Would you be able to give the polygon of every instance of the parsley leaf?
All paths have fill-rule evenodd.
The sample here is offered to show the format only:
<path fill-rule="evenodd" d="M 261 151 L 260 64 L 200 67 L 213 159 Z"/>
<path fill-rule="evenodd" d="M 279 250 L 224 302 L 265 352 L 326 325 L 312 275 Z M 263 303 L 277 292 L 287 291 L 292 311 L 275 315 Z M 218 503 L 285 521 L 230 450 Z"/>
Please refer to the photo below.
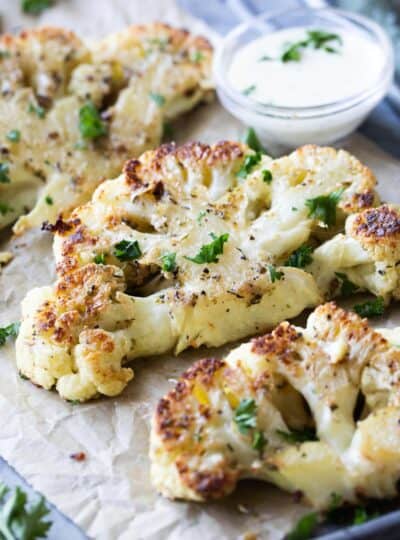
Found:
<path fill-rule="evenodd" d="M 271 171 L 267 169 L 266 169 L 262 171 L 262 178 L 264 182 L 269 184 L 272 182 L 273 178 Z"/>
<path fill-rule="evenodd" d="M 96 107 L 93 103 L 89 101 L 79 109 L 79 129 L 81 134 L 84 139 L 95 139 L 101 136 L 106 135 L 107 131 L 107 126 L 102 120 L 100 116 L 99 112 Z"/>
<path fill-rule="evenodd" d="M 254 432 L 252 443 L 252 448 L 259 451 L 261 454 L 267 443 L 267 439 L 264 436 L 263 432 L 258 430 Z"/>
<path fill-rule="evenodd" d="M 337 53 L 338 51 L 327 44 L 333 41 L 337 41 L 340 45 L 342 42 L 341 38 L 338 34 L 330 33 L 320 30 L 309 30 L 305 39 L 300 41 L 288 44 L 285 48 L 280 58 L 281 61 L 285 63 L 292 61 L 296 61 L 297 62 L 301 60 L 301 50 L 308 47 L 311 47 L 315 49 L 322 49 L 327 52 L 332 53 Z"/>
<path fill-rule="evenodd" d="M 105 265 L 105 255 L 104 253 L 100 253 L 96 255 L 93 260 L 94 263 L 97 264 Z"/>
<path fill-rule="evenodd" d="M 249 146 L 250 148 L 256 152 L 265 153 L 262 145 L 258 138 L 258 137 L 254 129 L 255 128 L 249 127 L 246 131 L 242 138 L 242 142 L 243 142 Z"/>
<path fill-rule="evenodd" d="M 248 434 L 249 429 L 257 427 L 256 426 L 257 419 L 256 414 L 257 407 L 254 399 L 246 398 L 241 401 L 235 411 L 234 420 L 239 430 L 243 434 Z"/>
<path fill-rule="evenodd" d="M 27 507 L 27 496 L 18 486 L 5 501 L 6 496 L 10 491 L 4 484 L 0 484 L 0 504 L 2 505 L 0 509 L 0 524 L 1 538 L 17 540 L 33 540 L 46 537 L 47 533 L 51 526 L 51 522 L 44 521 L 45 516 L 49 515 L 49 510 L 46 506 L 43 498 L 41 498 L 35 503 Z"/>
<path fill-rule="evenodd" d="M 20 322 L 16 322 L 9 325 L 5 327 L 0 328 L 0 346 L 6 345 L 5 344 L 8 337 L 17 337 L 19 330 L 20 326 Z"/>
<path fill-rule="evenodd" d="M 49 205 L 53 205 L 53 201 L 54 202 L 51 196 L 47 195 L 45 198 L 45 202 Z"/>
<path fill-rule="evenodd" d="M 286 540 L 308 540 L 315 529 L 317 525 L 318 521 L 318 513 L 313 512 L 303 516 L 297 523 L 292 531 L 286 536 Z"/>
<path fill-rule="evenodd" d="M 2 202 L 0 200 L 0 214 L 3 215 L 7 214 L 9 212 L 13 212 L 14 210 L 8 203 Z"/>
<path fill-rule="evenodd" d="M 162 137 L 163 141 L 170 141 L 173 139 L 174 135 L 174 130 L 172 124 L 169 122 L 165 121 L 163 124 L 163 128 Z"/>
<path fill-rule="evenodd" d="M 330 506 L 328 511 L 331 512 L 335 510 L 341 506 L 343 501 L 343 499 L 341 495 L 334 492 L 330 494 L 331 500 Z"/>
<path fill-rule="evenodd" d="M 368 512 L 365 508 L 361 507 L 356 507 L 354 511 L 353 525 L 360 525 L 372 519 L 379 517 L 379 512 L 375 512 L 371 514 L 368 514 Z"/>
<path fill-rule="evenodd" d="M 209 233 L 213 240 L 208 244 L 201 246 L 199 253 L 194 257 L 184 257 L 188 260 L 197 264 L 212 263 L 217 263 L 219 260 L 218 256 L 222 254 L 224 249 L 224 244 L 228 241 L 229 237 L 228 233 L 223 234 L 217 237 L 214 233 Z"/>
<path fill-rule="evenodd" d="M 39 105 L 36 105 L 32 103 L 30 103 L 28 108 L 28 112 L 36 114 L 39 118 L 43 119 L 45 116 L 46 112 L 44 108 Z"/>
<path fill-rule="evenodd" d="M 346 275 L 347 274 L 336 272 L 335 271 L 335 275 L 341 283 L 341 288 L 340 293 L 343 297 L 347 297 L 351 296 L 359 290 L 359 287 L 348 279 Z"/>
<path fill-rule="evenodd" d="M 287 432 L 280 430 L 276 430 L 276 432 L 282 439 L 291 444 L 301 443 L 308 441 L 317 441 L 318 439 L 314 430 L 310 428 L 304 428 L 303 430 L 299 430 L 293 429 L 291 431 Z"/>
<path fill-rule="evenodd" d="M 52 0 L 21 0 L 21 7 L 24 12 L 30 14 L 37 15 L 41 14 L 44 10 L 48 9 L 52 4 Z"/>
<path fill-rule="evenodd" d="M 174 253 L 168 253 L 164 254 L 161 258 L 162 264 L 162 270 L 166 271 L 167 272 L 171 272 L 175 271 L 177 266 L 176 263 L 176 253 L 172 252 Z"/>
<path fill-rule="evenodd" d="M 284 265 L 292 267 L 303 268 L 312 263 L 313 259 L 311 255 L 313 251 L 312 247 L 305 245 L 303 245 L 293 252 L 285 262 Z"/>
<path fill-rule="evenodd" d="M 305 46 L 305 42 L 299 42 L 290 45 L 286 48 L 282 54 L 281 59 L 282 62 L 287 63 L 285 62 L 296 61 L 300 61 L 301 57 L 300 49 Z"/>
<path fill-rule="evenodd" d="M 115 245 L 114 254 L 120 261 L 129 261 L 137 259 L 142 255 L 142 253 L 137 240 L 133 241 L 123 240 Z"/>
<path fill-rule="evenodd" d="M 207 212 L 205 211 L 200 211 L 196 219 L 197 222 L 200 226 L 201 224 L 203 219 L 207 214 Z"/>
<path fill-rule="evenodd" d="M 196 50 L 197 51 L 193 51 L 190 56 L 190 60 L 195 63 L 199 63 L 204 59 L 204 55 L 202 51 Z"/>
<path fill-rule="evenodd" d="M 343 497 L 338 493 L 332 492 L 330 495 L 330 503 L 326 511 L 325 515 L 327 520 L 334 523 L 337 521 L 342 510 L 343 501 Z"/>
<path fill-rule="evenodd" d="M 342 38 L 337 34 L 328 32 L 320 30 L 309 30 L 307 32 L 309 43 L 316 49 L 324 48 L 322 49 L 327 50 L 331 53 L 334 49 L 326 45 L 329 42 L 336 41 L 340 44 L 342 44 Z"/>
<path fill-rule="evenodd" d="M 249 155 L 247 155 L 240 169 L 237 173 L 236 176 L 243 179 L 246 178 L 253 168 L 255 166 L 260 162 L 262 158 L 262 154 L 260 152 L 256 152 L 256 153 Z"/>
<path fill-rule="evenodd" d="M 21 137 L 21 133 L 19 130 L 15 129 L 12 129 L 14 130 L 10 130 L 6 135 L 6 137 L 9 141 L 14 142 L 19 142 Z"/>
<path fill-rule="evenodd" d="M 242 92 L 243 95 L 248 96 L 253 93 L 256 89 L 256 85 L 252 85 L 244 89 Z"/>
<path fill-rule="evenodd" d="M 156 93 L 150 92 L 149 95 L 150 99 L 151 99 L 160 107 L 162 107 L 165 103 L 166 100 L 164 96 L 158 93 Z"/>
<path fill-rule="evenodd" d="M 0 183 L 9 183 L 12 181 L 11 180 L 8 174 L 9 172 L 9 165 L 6 163 L 0 163 Z"/>
<path fill-rule="evenodd" d="M 379 296 L 376 299 L 359 304 L 356 304 L 353 308 L 356 313 L 360 316 L 369 318 L 382 315 L 384 314 L 385 305 L 383 297 Z"/>
<path fill-rule="evenodd" d="M 309 210 L 308 217 L 313 217 L 324 223 L 328 226 L 335 225 L 336 223 L 336 208 L 339 201 L 344 191 L 344 187 L 326 196 L 324 195 L 316 197 L 311 199 L 307 199 L 305 203 L 306 206 Z"/>
<path fill-rule="evenodd" d="M 277 271 L 275 267 L 272 265 L 268 265 L 268 268 L 270 276 L 271 282 L 273 283 L 278 280 L 280 280 L 283 278 L 284 274 L 283 272 Z"/>

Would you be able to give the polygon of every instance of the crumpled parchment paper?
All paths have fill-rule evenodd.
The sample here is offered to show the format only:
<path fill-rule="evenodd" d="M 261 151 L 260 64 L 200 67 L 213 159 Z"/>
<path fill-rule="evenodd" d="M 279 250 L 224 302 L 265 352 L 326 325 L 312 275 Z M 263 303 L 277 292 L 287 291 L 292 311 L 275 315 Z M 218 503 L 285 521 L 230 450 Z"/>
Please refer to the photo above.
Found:
<path fill-rule="evenodd" d="M 235 494 L 224 501 L 205 505 L 169 502 L 156 495 L 149 481 L 148 441 L 150 416 L 157 401 L 172 385 L 181 372 L 195 360 L 209 354 L 220 355 L 229 347 L 215 351 L 204 350 L 187 352 L 176 358 L 168 356 L 135 361 L 135 378 L 122 395 L 115 399 L 104 399 L 82 405 L 72 405 L 61 401 L 55 393 L 47 392 L 20 378 L 15 369 L 13 343 L 0 349 L 0 454 L 21 473 L 24 477 L 93 538 L 105 540 L 165 540 L 225 540 L 244 537 L 251 532 L 259 538 L 273 540 L 282 537 L 306 509 L 289 496 L 270 486 L 257 482 L 243 482 Z M 209 32 L 204 25 L 181 13 L 173 0 L 58 0 L 56 6 L 38 18 L 21 16 L 17 0 L 0 0 L 4 31 L 40 24 L 61 25 L 71 28 L 84 37 L 99 37 L 132 23 L 162 20 L 203 33 Z M 53 282 L 54 272 L 50 236 L 45 232 L 33 231 L 20 238 L 6 240 L 0 248 L 13 250 L 14 258 L 2 271 L 0 278 L 0 327 L 20 319 L 20 300 L 30 288 Z M 199 108 L 178 123 L 175 132 L 179 142 L 198 139 L 207 142 L 239 137 L 243 127 L 216 103 Z M 359 135 L 353 135 L 346 147 L 374 170 L 378 177 L 380 193 L 385 200 L 400 203 L 400 164 Z M 392 326 L 400 323 L 400 311 L 393 307 L 381 324 Z M 75 452 L 84 452 L 87 458 L 79 463 L 69 457 Z"/>

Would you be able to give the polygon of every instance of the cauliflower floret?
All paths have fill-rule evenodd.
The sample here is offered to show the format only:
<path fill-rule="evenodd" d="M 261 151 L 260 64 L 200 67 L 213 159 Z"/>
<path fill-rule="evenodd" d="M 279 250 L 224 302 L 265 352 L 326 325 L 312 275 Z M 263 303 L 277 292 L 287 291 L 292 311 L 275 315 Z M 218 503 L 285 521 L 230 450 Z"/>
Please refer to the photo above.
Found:
<path fill-rule="evenodd" d="M 56 28 L 39 28 L 0 38 L 0 136 L 2 143 L 0 194 L 0 228 L 12 223 L 29 209 L 31 213 L 20 218 L 13 230 L 18 234 L 45 221 L 54 222 L 61 211 L 66 214 L 78 205 L 87 201 L 101 181 L 118 174 L 126 160 L 158 145 L 161 139 L 165 120 L 180 115 L 213 95 L 210 78 L 212 49 L 206 40 L 163 24 L 156 23 L 144 26 L 133 26 L 88 47 L 71 32 Z M 86 133 L 82 127 L 82 114 L 86 114 Z"/>
<path fill-rule="evenodd" d="M 400 298 L 399 268 L 398 264 L 400 260 L 400 210 L 395 206 L 386 204 L 375 208 L 371 208 L 349 216 L 346 222 L 344 234 L 339 234 L 316 249 L 313 254 L 313 263 L 307 268 L 314 276 L 323 294 L 327 297 L 347 291 L 366 290 L 378 296 L 382 296 L 388 303 L 392 296 L 396 299 Z"/>
<path fill-rule="evenodd" d="M 295 327 L 284 321 L 271 333 L 255 339 L 233 350 L 224 360 L 212 359 L 199 361 L 181 376 L 174 389 L 159 402 L 152 423 L 150 456 L 152 479 L 155 486 L 166 497 L 203 501 L 222 497 L 230 493 L 241 478 L 256 478 L 265 480 L 291 492 L 301 492 L 307 501 L 318 508 L 327 508 L 331 503 L 332 492 L 341 496 L 343 501 L 356 502 L 359 497 L 394 497 L 397 493 L 396 485 L 400 475 L 400 424 L 400 351 L 355 314 L 346 312 L 331 303 L 318 307 L 309 317 L 306 328 Z"/>
<path fill-rule="evenodd" d="M 47 291 L 48 300 L 38 304 L 31 299 L 40 296 L 40 290 L 28 295 L 24 302 L 24 318 L 17 342 L 17 365 L 23 374 L 46 388 L 56 386 L 63 398 L 85 400 L 100 394 L 113 395 L 120 392 L 132 376 L 132 370 L 121 365 L 137 357 L 163 353 L 173 350 L 177 353 L 189 347 L 216 346 L 268 329 L 288 317 L 294 317 L 307 307 L 318 305 L 321 298 L 313 276 L 300 268 L 280 266 L 290 254 L 315 234 L 329 235 L 329 228 L 309 212 L 305 202 L 312 197 L 326 197 L 337 189 L 343 190 L 334 231 L 343 224 L 347 205 L 357 193 L 373 193 L 373 177 L 346 152 L 309 146 L 276 160 L 255 153 L 242 143 L 222 142 L 211 147 L 197 142 L 178 147 L 167 145 L 126 163 L 123 174 L 115 180 L 104 182 L 96 191 L 91 202 L 75 210 L 68 221 L 59 220 L 50 228 L 56 232 L 54 247 L 58 276 L 57 283 Z M 60 373 L 54 348 L 62 350 L 66 372 Z"/>

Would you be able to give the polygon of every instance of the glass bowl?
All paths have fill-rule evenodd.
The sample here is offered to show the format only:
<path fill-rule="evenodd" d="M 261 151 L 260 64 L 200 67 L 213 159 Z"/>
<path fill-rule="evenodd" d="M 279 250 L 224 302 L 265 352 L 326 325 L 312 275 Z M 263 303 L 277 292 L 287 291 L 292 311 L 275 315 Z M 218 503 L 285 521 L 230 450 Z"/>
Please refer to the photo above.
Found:
<path fill-rule="evenodd" d="M 382 28 L 371 20 L 363 16 L 340 10 L 325 8 L 318 9 L 308 8 L 301 8 L 296 10 L 263 14 L 233 29 L 222 41 L 217 48 L 214 63 L 214 77 L 216 82 L 218 95 L 224 107 L 245 124 L 254 128 L 262 142 L 271 153 L 277 155 L 302 145 L 311 143 L 321 145 L 333 144 L 341 141 L 356 129 L 387 92 L 391 84 L 394 73 L 394 56 L 391 42 Z M 302 107 L 286 107 L 260 103 L 255 101 L 236 90 L 229 81 L 228 74 L 232 59 L 237 50 L 254 40 L 269 33 L 295 27 L 328 28 L 334 32 L 357 31 L 377 45 L 382 51 L 384 60 L 381 71 L 374 82 L 360 92 L 347 98 L 322 105 Z"/>

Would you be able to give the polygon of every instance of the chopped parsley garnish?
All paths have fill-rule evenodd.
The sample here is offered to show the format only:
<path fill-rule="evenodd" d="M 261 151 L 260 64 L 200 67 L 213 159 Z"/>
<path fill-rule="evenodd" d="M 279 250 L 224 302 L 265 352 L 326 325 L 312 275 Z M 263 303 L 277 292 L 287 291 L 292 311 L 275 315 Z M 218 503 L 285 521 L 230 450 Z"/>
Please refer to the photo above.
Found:
<path fill-rule="evenodd" d="M 19 130 L 15 129 L 13 129 L 8 132 L 6 136 L 9 141 L 14 142 L 19 142 L 21 137 L 21 133 Z"/>
<path fill-rule="evenodd" d="M 376 316 L 380 316 L 384 314 L 385 306 L 383 297 L 379 296 L 376 299 L 359 304 L 356 304 L 353 309 L 359 316 L 364 317 L 371 318 Z"/>
<path fill-rule="evenodd" d="M 261 454 L 267 443 L 267 439 L 264 436 L 263 432 L 258 430 L 254 432 L 254 433 L 252 441 L 252 448 L 259 451 Z"/>
<path fill-rule="evenodd" d="M 326 195 L 319 196 L 311 199 L 307 199 L 305 203 L 306 206 L 309 210 L 308 217 L 312 217 L 321 221 L 327 226 L 336 225 L 336 208 L 339 201 L 343 193 L 344 189 L 343 188 L 324 196 Z"/>
<path fill-rule="evenodd" d="M 276 432 L 282 439 L 291 444 L 301 443 L 308 441 L 317 441 L 318 439 L 314 430 L 310 428 L 304 428 L 303 430 L 299 430 L 293 429 L 291 431 L 287 432 L 280 430 L 276 430 Z"/>
<path fill-rule="evenodd" d="M 0 213 L 1 215 L 5 215 L 10 212 L 13 212 L 14 210 L 8 203 L 2 202 L 0 200 Z"/>
<path fill-rule="evenodd" d="M 248 96 L 254 92 L 256 88 L 256 84 L 255 86 L 254 84 L 244 89 L 242 92 L 243 95 Z"/>
<path fill-rule="evenodd" d="M 0 328 L 0 346 L 2 346 L 5 344 L 8 337 L 17 337 L 19 330 L 20 326 L 20 322 L 16 322 L 9 325 L 5 327 Z"/>
<path fill-rule="evenodd" d="M 188 260 L 197 264 L 212 263 L 217 263 L 219 260 L 218 256 L 222 254 L 224 249 L 224 244 L 228 241 L 229 237 L 228 233 L 223 234 L 217 237 L 214 233 L 209 233 L 213 241 L 208 244 L 201 246 L 199 253 L 194 257 L 184 257 Z"/>
<path fill-rule="evenodd" d="M 50 512 L 46 505 L 42 496 L 36 503 L 30 504 L 27 508 L 27 495 L 17 486 L 7 498 L 7 496 L 10 492 L 9 488 L 0 482 L 0 524 L 1 538 L 8 540 L 34 540 L 47 537 L 47 533 L 51 526 L 51 522 L 43 520 Z"/>
<path fill-rule="evenodd" d="M 273 178 L 271 171 L 267 169 L 266 169 L 262 171 L 262 178 L 264 182 L 269 184 L 272 182 Z"/>
<path fill-rule="evenodd" d="M 150 92 L 149 95 L 150 99 L 151 99 L 160 107 L 162 107 L 165 103 L 166 100 L 164 96 L 158 93 L 156 93 Z"/>
<path fill-rule="evenodd" d="M 285 540 L 307 540 L 310 538 L 318 523 L 318 514 L 314 512 L 305 515 L 298 521 L 294 528 L 285 538 Z"/>
<path fill-rule="evenodd" d="M 269 275 L 270 273 L 271 282 L 273 283 L 278 280 L 280 280 L 283 278 L 284 274 L 283 272 L 277 271 L 275 267 L 272 265 L 268 265 Z"/>
<path fill-rule="evenodd" d="M 302 49 L 309 47 L 316 49 L 321 49 L 329 53 L 337 53 L 338 51 L 331 46 L 332 42 L 343 43 L 339 35 L 319 30 L 309 30 L 305 39 L 300 41 L 288 44 L 281 55 L 280 60 L 285 63 L 292 61 L 300 61 L 302 56 L 301 53 Z"/>
<path fill-rule="evenodd" d="M 360 525 L 372 519 L 379 517 L 379 512 L 375 512 L 371 514 L 368 514 L 368 512 L 365 508 L 361 507 L 356 507 L 354 511 L 353 525 Z"/>
<path fill-rule="evenodd" d="M 207 214 L 207 212 L 205 211 L 200 211 L 196 219 L 197 222 L 200 226 L 201 224 L 203 219 Z"/>
<path fill-rule="evenodd" d="M 255 128 L 249 127 L 246 131 L 242 138 L 242 142 L 246 143 L 253 151 L 261 153 L 265 153 L 264 149 L 254 129 Z"/>
<path fill-rule="evenodd" d="M 104 253 L 100 253 L 96 255 L 93 260 L 94 263 L 97 264 L 105 265 L 105 255 Z"/>
<path fill-rule="evenodd" d="M 313 250 L 311 246 L 303 245 L 293 252 L 285 262 L 284 265 L 287 266 L 301 268 L 305 268 L 307 265 L 311 264 L 313 260 L 312 255 Z"/>
<path fill-rule="evenodd" d="M 9 170 L 9 165 L 6 163 L 0 163 L 0 183 L 10 183 L 11 181 L 9 175 L 8 176 Z"/>
<path fill-rule="evenodd" d="M 142 255 L 142 253 L 137 240 L 133 241 L 124 240 L 114 245 L 114 255 L 121 261 L 129 261 L 137 259 Z"/>
<path fill-rule="evenodd" d="M 247 155 L 240 169 L 237 173 L 236 176 L 243 179 L 247 177 L 255 166 L 260 162 L 262 158 L 262 154 L 260 152 L 256 152 L 256 153 L 249 155 Z"/>
<path fill-rule="evenodd" d="M 330 494 L 331 501 L 328 510 L 328 514 L 335 511 L 336 510 L 342 505 L 343 501 L 343 499 L 341 495 L 334 492 Z"/>
<path fill-rule="evenodd" d="M 42 119 L 45 117 L 46 112 L 44 108 L 39 105 L 38 105 L 31 103 L 30 103 L 28 108 L 28 112 L 30 113 L 37 114 L 35 115 Z"/>
<path fill-rule="evenodd" d="M 45 198 L 45 202 L 49 205 L 53 205 L 53 201 L 54 202 L 51 196 L 47 195 Z"/>
<path fill-rule="evenodd" d="M 197 51 L 193 51 L 190 56 L 191 61 L 195 63 L 199 63 L 204 59 L 204 55 L 201 51 L 195 50 Z"/>
<path fill-rule="evenodd" d="M 21 0 L 21 7 L 24 12 L 29 14 L 38 15 L 51 6 L 53 2 L 52 0 Z"/>
<path fill-rule="evenodd" d="M 301 57 L 301 54 L 300 49 L 305 46 L 305 41 L 301 42 L 297 42 L 288 46 L 282 54 L 281 59 L 282 62 L 287 63 L 285 62 L 296 61 L 300 61 Z"/>
<path fill-rule="evenodd" d="M 309 40 L 311 44 L 315 49 L 319 49 L 323 48 L 325 51 L 327 48 L 331 49 L 331 47 L 326 45 L 328 42 L 337 41 L 338 44 L 342 44 L 342 38 L 337 34 L 320 30 L 309 30 L 307 32 Z M 331 50 L 327 52 L 332 52 Z"/>
<path fill-rule="evenodd" d="M 176 263 L 176 253 L 166 253 L 168 254 L 164 254 L 161 258 L 162 264 L 162 270 L 166 272 L 171 272 L 175 271 L 177 266 Z"/>
<path fill-rule="evenodd" d="M 347 278 L 346 274 L 338 272 L 335 272 L 335 276 L 337 277 L 341 284 L 340 293 L 343 297 L 347 297 L 351 296 L 356 293 L 359 289 L 359 287 L 353 283 Z"/>
<path fill-rule="evenodd" d="M 239 430 L 243 434 L 247 434 L 250 429 L 256 427 L 257 419 L 256 413 L 257 411 L 257 407 L 254 399 L 247 398 L 242 400 L 241 400 L 238 406 L 235 411 L 234 420 Z"/>
<path fill-rule="evenodd" d="M 171 141 L 174 136 L 174 131 L 171 123 L 166 121 L 163 124 L 163 128 L 162 139 L 165 141 Z"/>
<path fill-rule="evenodd" d="M 79 113 L 79 130 L 81 134 L 84 139 L 95 139 L 99 137 L 103 136 L 107 134 L 107 127 L 105 123 L 101 120 L 100 114 L 95 105 L 91 102 L 88 102 L 80 108 Z"/>

